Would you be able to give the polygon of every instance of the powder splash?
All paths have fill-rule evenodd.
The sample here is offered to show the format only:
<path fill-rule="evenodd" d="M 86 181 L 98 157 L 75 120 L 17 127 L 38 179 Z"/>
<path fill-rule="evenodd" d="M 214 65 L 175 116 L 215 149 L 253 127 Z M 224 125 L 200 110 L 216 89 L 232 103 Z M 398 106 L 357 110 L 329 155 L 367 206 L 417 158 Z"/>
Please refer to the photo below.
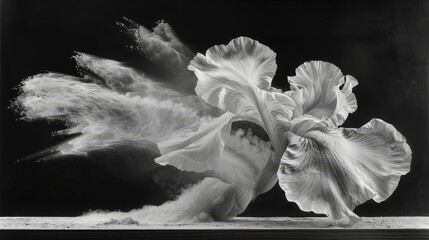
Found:
<path fill-rule="evenodd" d="M 57 73 L 46 73 L 33 76 L 23 81 L 20 95 L 14 103 L 25 119 L 29 121 L 40 119 L 66 122 L 67 128 L 55 134 L 76 136 L 50 149 L 49 153 L 86 155 L 90 151 L 105 149 L 112 146 L 125 145 L 143 149 L 153 147 L 153 143 L 166 142 L 174 136 L 184 136 L 196 131 L 201 127 L 220 115 L 224 112 L 209 105 L 195 95 L 196 78 L 186 67 L 195 54 L 178 39 L 169 25 L 162 21 L 151 31 L 126 18 L 124 22 L 118 23 L 136 42 L 137 48 L 153 61 L 165 66 L 166 70 L 174 73 L 175 78 L 159 79 L 141 72 L 120 62 L 78 52 L 74 57 L 80 77 Z M 97 211 L 84 214 L 83 219 L 97 219 L 107 222 L 112 219 L 131 219 L 132 224 L 141 223 L 193 222 L 217 219 L 226 220 L 243 212 L 249 201 L 255 197 L 253 192 L 241 187 L 237 182 L 246 183 L 265 162 L 261 161 L 258 166 L 249 165 L 243 172 L 241 179 L 230 179 L 224 172 L 236 168 L 239 162 L 211 171 L 195 175 L 189 175 L 188 184 L 179 189 L 180 184 L 167 186 L 172 194 L 180 193 L 175 199 L 158 206 L 147 206 L 127 212 L 109 212 Z M 234 129 L 227 137 L 229 148 L 225 153 L 225 157 L 234 158 L 234 149 L 247 158 L 251 155 L 267 160 L 272 153 L 266 138 L 264 143 L 250 131 L 246 133 L 240 129 Z M 165 180 L 172 176 L 170 171 L 160 171 L 154 177 L 155 181 L 162 185 Z M 249 147 L 253 144 L 264 148 Z"/>

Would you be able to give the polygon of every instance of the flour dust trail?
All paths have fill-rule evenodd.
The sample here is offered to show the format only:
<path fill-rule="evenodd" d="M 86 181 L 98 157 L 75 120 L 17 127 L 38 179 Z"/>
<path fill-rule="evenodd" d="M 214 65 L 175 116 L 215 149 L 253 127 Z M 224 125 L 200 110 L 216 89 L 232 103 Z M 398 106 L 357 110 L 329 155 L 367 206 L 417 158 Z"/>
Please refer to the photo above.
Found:
<path fill-rule="evenodd" d="M 31 121 L 40 119 L 52 121 L 63 121 L 67 128 L 54 134 L 68 135 L 76 134 L 77 136 L 54 147 L 55 153 L 59 155 L 73 154 L 84 155 L 91 151 L 104 149 L 111 146 L 126 145 L 144 148 L 150 143 L 155 143 L 169 139 L 173 134 L 180 135 L 195 131 L 203 124 L 223 113 L 219 109 L 209 106 L 194 94 L 196 78 L 186 67 L 195 54 L 180 41 L 167 23 L 161 21 L 152 31 L 127 19 L 119 24 L 136 42 L 136 46 L 155 64 L 161 65 L 171 72 L 173 77 L 168 79 L 160 79 L 144 73 L 117 61 L 77 52 L 74 58 L 81 76 L 74 76 L 52 72 L 35 75 L 23 81 L 20 87 L 21 92 L 13 104 L 25 120 Z M 182 190 L 182 194 L 172 201 L 167 202 L 160 206 L 148 206 L 125 213 L 117 212 L 93 212 L 81 217 L 88 219 L 93 218 L 102 219 L 131 217 L 141 222 L 199 221 L 210 220 L 212 208 L 220 201 L 227 188 L 227 184 L 215 178 L 206 178 L 201 181 Z"/>

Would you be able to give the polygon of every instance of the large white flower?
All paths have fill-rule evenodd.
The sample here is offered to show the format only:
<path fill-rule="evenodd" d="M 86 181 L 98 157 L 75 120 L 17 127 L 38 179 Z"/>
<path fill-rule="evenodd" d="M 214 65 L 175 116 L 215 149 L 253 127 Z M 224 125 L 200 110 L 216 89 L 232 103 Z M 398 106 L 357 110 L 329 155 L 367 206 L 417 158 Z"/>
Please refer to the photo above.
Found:
<path fill-rule="evenodd" d="M 296 69 L 296 76 L 289 78 L 292 90 L 282 93 L 270 87 L 276 68 L 275 53 L 267 47 L 250 38 L 242 37 L 232 40 L 228 45 L 220 45 L 210 48 L 205 55 L 199 54 L 191 61 L 189 67 L 198 78 L 196 92 L 205 102 L 226 111 L 224 115 L 202 127 L 198 131 L 159 144 L 163 156 L 157 159 L 157 163 L 173 165 L 182 170 L 210 173 L 223 181 L 230 183 L 233 189 L 222 205 L 229 205 L 217 214 L 224 216 L 232 216 L 244 211 L 251 199 L 271 188 L 277 180 L 275 173 L 278 169 L 279 184 L 285 192 L 288 200 L 296 202 L 302 210 L 325 214 L 334 219 L 347 219 L 352 216 L 357 217 L 352 211 L 354 207 L 372 198 L 379 203 L 389 197 L 396 188 L 400 177 L 410 171 L 411 151 L 404 138 L 393 126 L 375 118 L 359 129 L 336 128 L 346 120 L 348 114 L 357 110 L 357 101 L 351 89 L 357 85 L 357 80 L 351 76 L 343 76 L 339 68 L 332 64 L 320 61 L 307 62 Z M 249 154 L 248 148 L 259 144 L 250 142 L 242 144 L 243 138 L 235 138 L 230 128 L 234 121 L 242 119 L 259 125 L 266 133 L 272 148 L 272 153 L 263 155 Z"/>

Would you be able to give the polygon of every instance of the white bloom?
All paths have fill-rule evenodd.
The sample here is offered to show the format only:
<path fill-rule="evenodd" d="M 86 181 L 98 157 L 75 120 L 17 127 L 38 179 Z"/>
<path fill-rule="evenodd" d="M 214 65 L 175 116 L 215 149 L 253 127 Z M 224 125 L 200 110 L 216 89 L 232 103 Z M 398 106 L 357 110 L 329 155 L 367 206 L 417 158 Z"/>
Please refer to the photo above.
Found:
<path fill-rule="evenodd" d="M 274 90 L 270 85 L 276 69 L 275 53 L 267 47 L 250 38 L 242 37 L 233 40 L 227 45 L 220 45 L 210 48 L 205 55 L 199 54 L 191 61 L 189 67 L 198 78 L 196 92 L 205 102 L 228 112 L 194 133 L 160 144 L 161 153 L 166 154 L 157 159 L 157 163 L 173 165 L 183 170 L 202 172 L 210 172 L 216 177 L 231 184 L 233 190 L 223 204 L 230 205 L 229 209 L 217 214 L 231 217 L 244 211 L 251 199 L 271 188 L 277 180 L 275 173 L 278 169 L 279 184 L 285 192 L 288 200 L 296 202 L 302 210 L 325 214 L 334 219 L 347 219 L 351 217 L 357 217 L 352 211 L 354 207 L 372 198 L 378 202 L 387 199 L 397 187 L 400 176 L 410 171 L 411 151 L 404 138 L 393 126 L 375 118 L 359 129 L 336 128 L 346 120 L 348 114 L 357 110 L 357 101 L 351 89 L 357 85 L 357 80 L 351 76 L 344 76 L 335 65 L 320 61 L 307 62 L 297 68 L 296 76 L 288 78 L 292 89 L 284 93 Z M 273 149 L 268 159 L 237 154 L 241 149 L 231 147 L 231 123 L 238 119 L 245 119 L 257 124 L 266 131 Z M 253 174 L 243 174 L 252 166 L 257 166 Z"/>

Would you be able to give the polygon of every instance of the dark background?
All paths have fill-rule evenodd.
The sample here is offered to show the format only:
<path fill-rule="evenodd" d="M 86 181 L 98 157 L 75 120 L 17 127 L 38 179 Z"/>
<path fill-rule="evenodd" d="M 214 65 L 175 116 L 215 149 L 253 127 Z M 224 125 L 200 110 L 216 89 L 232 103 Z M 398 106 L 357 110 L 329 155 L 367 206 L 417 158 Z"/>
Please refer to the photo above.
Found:
<path fill-rule="evenodd" d="M 356 208 L 355 212 L 362 216 L 429 215 L 428 113 L 429 31 L 429 1 L 196 1 L 66 0 L 1 0 L 1 151 L 0 216 L 75 216 L 91 209 L 129 210 L 147 204 L 160 204 L 168 197 L 151 179 L 152 165 L 140 160 L 151 158 L 150 153 L 133 149 L 101 151 L 90 154 L 90 158 L 78 157 L 66 157 L 53 161 L 15 163 L 16 160 L 45 149 L 61 141 L 62 137 L 52 137 L 50 132 L 64 128 L 61 123 L 33 122 L 18 121 L 19 116 L 7 107 L 19 92 L 14 88 L 25 78 L 47 70 L 77 75 L 72 58 L 75 50 L 125 62 L 145 70 L 148 62 L 127 47 L 133 43 L 114 23 L 125 16 L 147 27 L 154 27 L 156 21 L 163 19 L 172 25 L 179 37 L 195 51 L 203 52 L 214 44 L 226 44 L 233 38 L 244 35 L 255 39 L 268 46 L 277 53 L 278 70 L 274 82 L 275 86 L 288 90 L 287 76 L 295 75 L 295 68 L 305 61 L 322 60 L 334 63 L 346 74 L 354 75 L 360 83 L 354 90 L 358 100 L 358 111 L 350 115 L 343 127 L 360 127 L 374 117 L 380 118 L 392 124 L 406 137 L 413 152 L 411 172 L 402 178 L 398 188 L 387 201 L 377 204 L 372 200 Z M 301 212 L 296 204 L 288 202 L 277 185 L 269 192 L 257 198 L 242 215 L 251 216 L 310 216 L 314 214 Z"/>

